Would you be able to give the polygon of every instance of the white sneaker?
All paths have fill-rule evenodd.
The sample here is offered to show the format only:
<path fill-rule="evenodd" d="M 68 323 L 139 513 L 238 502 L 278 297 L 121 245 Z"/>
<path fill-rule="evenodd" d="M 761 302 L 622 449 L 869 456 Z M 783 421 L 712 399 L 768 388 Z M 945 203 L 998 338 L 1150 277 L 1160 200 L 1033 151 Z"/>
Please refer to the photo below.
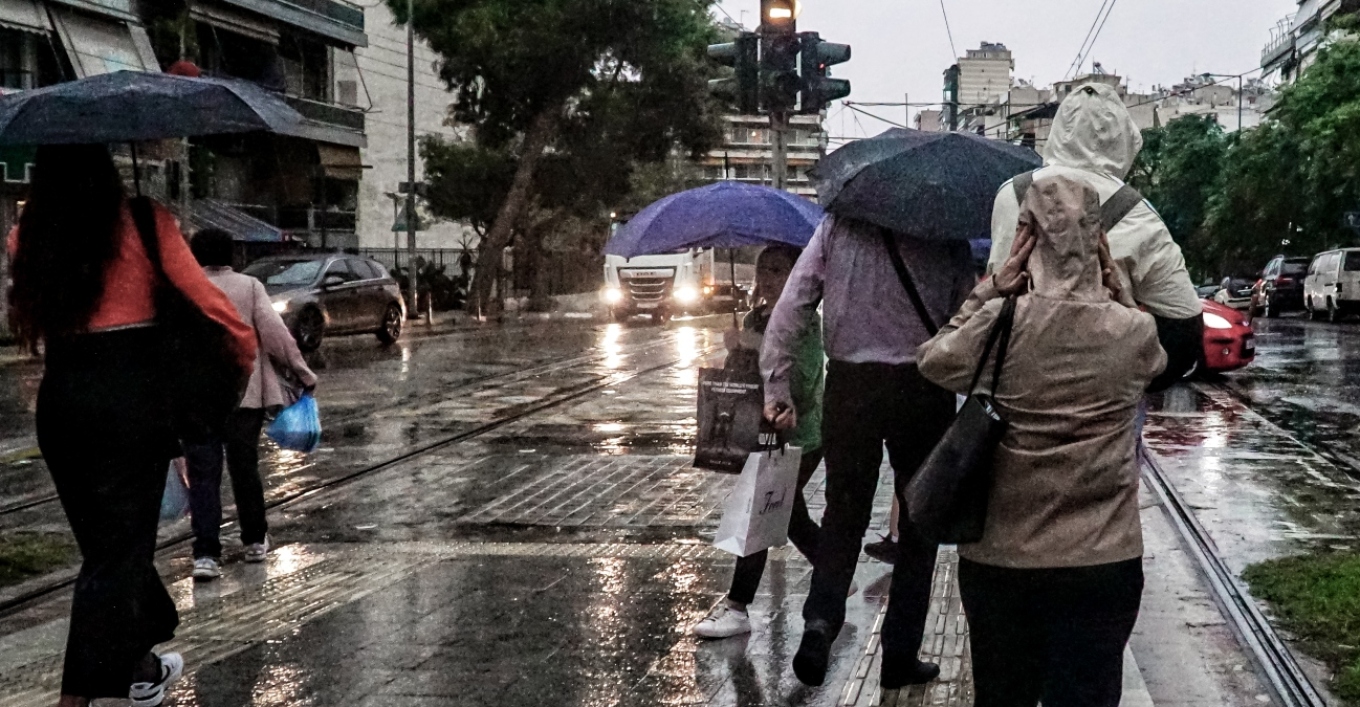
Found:
<path fill-rule="evenodd" d="M 161 669 L 161 679 L 155 682 L 138 682 L 132 684 L 129 695 L 132 707 L 159 707 L 163 702 L 168 688 L 181 677 L 184 667 L 183 657 L 177 653 L 166 653 L 158 656 Z"/>
<path fill-rule="evenodd" d="M 217 559 L 210 557 L 201 557 L 195 559 L 192 575 L 195 580 L 212 580 L 221 577 L 220 565 Z"/>
<path fill-rule="evenodd" d="M 721 601 L 704 619 L 694 626 L 693 633 L 701 638 L 718 639 L 751 633 L 752 629 L 747 612 L 732 608 L 726 601 Z"/>
<path fill-rule="evenodd" d="M 244 551 L 244 561 L 251 563 L 260 563 L 265 561 L 267 555 L 271 549 L 271 545 L 267 536 L 262 543 L 254 543 L 247 546 Z"/>

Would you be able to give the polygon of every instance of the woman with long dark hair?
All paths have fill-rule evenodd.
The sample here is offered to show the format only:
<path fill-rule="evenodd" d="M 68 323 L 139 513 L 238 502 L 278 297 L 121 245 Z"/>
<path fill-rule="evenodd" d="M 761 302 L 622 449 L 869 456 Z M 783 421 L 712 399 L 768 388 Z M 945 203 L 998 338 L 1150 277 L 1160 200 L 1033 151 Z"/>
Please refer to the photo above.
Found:
<path fill-rule="evenodd" d="M 18 337 L 30 349 L 44 348 L 45 368 L 36 414 L 39 445 L 84 560 L 75 587 L 59 707 L 81 707 L 98 698 L 131 698 L 135 707 L 156 707 L 184 667 L 176 654 L 155 655 L 153 647 L 172 638 L 179 617 L 153 563 L 160 504 L 169 460 L 181 454 L 163 388 L 158 383 L 159 340 L 154 292 L 159 275 L 146 252 L 130 212 L 121 179 L 107 148 L 99 144 L 39 147 L 29 197 L 8 246 L 13 258 L 11 302 Z M 254 360 L 254 335 L 240 320 L 229 300 L 202 274 L 169 211 L 155 207 L 156 240 L 166 280 L 232 334 L 233 352 L 245 371 Z"/>

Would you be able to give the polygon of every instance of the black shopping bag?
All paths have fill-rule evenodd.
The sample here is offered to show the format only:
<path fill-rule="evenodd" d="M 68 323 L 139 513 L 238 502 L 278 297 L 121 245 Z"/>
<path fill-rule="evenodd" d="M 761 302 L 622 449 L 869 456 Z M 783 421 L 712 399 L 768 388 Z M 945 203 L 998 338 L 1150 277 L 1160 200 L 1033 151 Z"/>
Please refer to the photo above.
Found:
<path fill-rule="evenodd" d="M 739 370 L 703 368 L 699 373 L 697 418 L 698 433 L 694 466 L 724 473 L 740 474 L 750 454 L 761 449 L 761 438 L 764 400 L 761 376 L 756 372 Z"/>

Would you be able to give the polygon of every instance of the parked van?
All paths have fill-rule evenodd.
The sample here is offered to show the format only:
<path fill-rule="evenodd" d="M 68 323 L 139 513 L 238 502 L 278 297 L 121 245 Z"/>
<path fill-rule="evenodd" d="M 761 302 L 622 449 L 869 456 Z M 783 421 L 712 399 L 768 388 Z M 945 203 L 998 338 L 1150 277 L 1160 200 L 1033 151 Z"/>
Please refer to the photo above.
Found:
<path fill-rule="evenodd" d="M 1315 256 L 1308 270 L 1304 285 L 1304 306 L 1312 319 L 1319 319 L 1325 315 L 1328 320 L 1334 322 L 1351 313 L 1360 311 L 1360 247 L 1325 252 Z"/>

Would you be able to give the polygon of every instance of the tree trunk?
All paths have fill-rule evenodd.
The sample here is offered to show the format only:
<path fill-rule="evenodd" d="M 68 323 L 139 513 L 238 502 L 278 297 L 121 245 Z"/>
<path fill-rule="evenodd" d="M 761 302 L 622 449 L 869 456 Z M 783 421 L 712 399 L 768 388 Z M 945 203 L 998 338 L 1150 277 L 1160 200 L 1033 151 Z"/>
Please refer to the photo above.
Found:
<path fill-rule="evenodd" d="M 525 138 L 522 154 L 511 187 L 494 223 L 485 238 L 469 293 L 469 303 L 479 311 L 494 315 L 499 314 L 499 306 L 490 299 L 491 291 L 500 270 L 503 249 L 509 244 L 514 228 L 526 206 L 530 203 L 530 191 L 538 162 L 552 139 L 559 122 L 561 106 L 555 105 L 543 110 L 533 121 Z"/>

